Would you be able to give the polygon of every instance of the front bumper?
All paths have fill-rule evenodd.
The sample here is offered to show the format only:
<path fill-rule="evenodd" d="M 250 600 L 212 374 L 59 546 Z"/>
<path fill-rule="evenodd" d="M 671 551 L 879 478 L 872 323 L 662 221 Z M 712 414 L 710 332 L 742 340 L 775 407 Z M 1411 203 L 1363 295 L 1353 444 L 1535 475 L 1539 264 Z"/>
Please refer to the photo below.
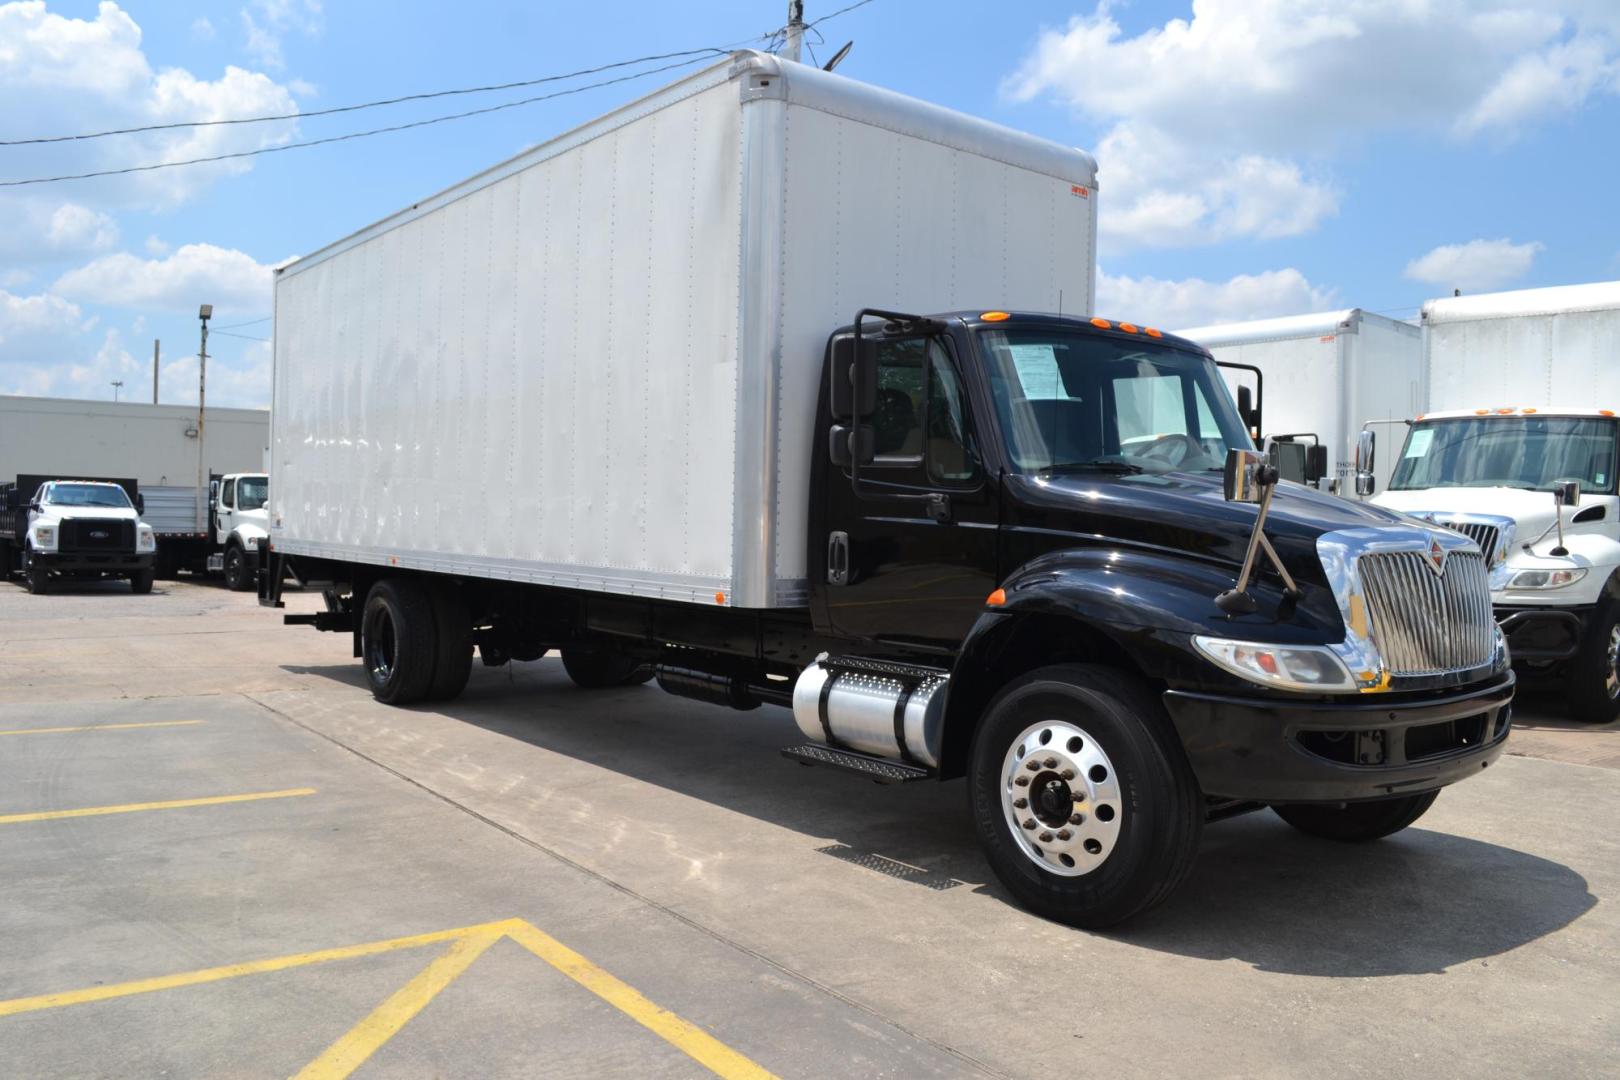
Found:
<path fill-rule="evenodd" d="M 1510 725 L 1515 679 L 1510 671 L 1483 687 L 1431 696 L 1364 695 L 1342 702 L 1239 697 L 1171 690 L 1163 697 L 1204 793 L 1212 797 L 1265 802 L 1330 802 L 1364 800 L 1434 790 L 1476 774 L 1502 754 Z"/>
<path fill-rule="evenodd" d="M 1507 639 L 1513 660 L 1565 660 L 1573 657 L 1580 648 L 1587 624 L 1596 609 L 1595 605 L 1556 607 L 1497 606 L 1492 610 Z"/>
<path fill-rule="evenodd" d="M 81 573 L 97 573 L 121 575 L 152 568 L 155 553 L 71 553 L 31 551 L 30 559 L 51 572 L 76 574 Z"/>

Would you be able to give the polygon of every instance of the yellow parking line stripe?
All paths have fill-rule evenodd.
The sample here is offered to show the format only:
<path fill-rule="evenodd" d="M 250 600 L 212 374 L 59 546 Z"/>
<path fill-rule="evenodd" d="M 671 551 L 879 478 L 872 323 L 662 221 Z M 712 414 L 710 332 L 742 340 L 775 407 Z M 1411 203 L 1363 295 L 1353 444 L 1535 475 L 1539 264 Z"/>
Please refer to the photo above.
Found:
<path fill-rule="evenodd" d="M 53 1008 L 84 1004 L 139 994 L 215 982 L 242 976 L 280 971 L 308 965 L 374 955 L 472 936 L 503 924 L 484 924 L 381 941 L 229 965 L 183 973 L 0 1002 L 0 1017 Z"/>
<path fill-rule="evenodd" d="M 348 1076 L 422 1010 L 436 996 L 503 935 L 499 929 L 459 938 L 443 955 L 436 958 L 407 984 L 388 998 L 358 1024 L 329 1047 L 321 1056 L 298 1072 L 293 1080 L 339 1080 Z"/>
<path fill-rule="evenodd" d="M 91 725 L 5 730 L 0 732 L 0 736 L 39 734 L 90 732 L 95 731 L 198 725 L 206 722 L 202 720 L 179 720 L 175 721 L 140 722 Z"/>
<path fill-rule="evenodd" d="M 513 920 L 506 933 L 543 960 L 718 1075 L 728 1079 L 775 1080 L 773 1074 L 681 1017 L 656 1005 L 634 989 L 532 925 L 521 920 Z"/>
<path fill-rule="evenodd" d="M 310 795 L 317 792 L 312 787 L 277 791 L 154 802 L 5 815 L 0 817 L 0 825 L 93 816 L 238 803 L 252 801 Z"/>

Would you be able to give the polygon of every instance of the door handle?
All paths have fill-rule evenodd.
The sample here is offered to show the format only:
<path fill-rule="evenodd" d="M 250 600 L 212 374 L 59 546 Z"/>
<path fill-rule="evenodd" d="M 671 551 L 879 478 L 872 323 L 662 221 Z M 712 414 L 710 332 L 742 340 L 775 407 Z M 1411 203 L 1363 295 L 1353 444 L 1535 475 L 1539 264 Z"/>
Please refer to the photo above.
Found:
<path fill-rule="evenodd" d="M 826 580 L 829 585 L 840 586 L 847 585 L 849 581 L 849 543 L 847 531 L 834 531 L 829 534 L 827 553 L 827 571 Z"/>

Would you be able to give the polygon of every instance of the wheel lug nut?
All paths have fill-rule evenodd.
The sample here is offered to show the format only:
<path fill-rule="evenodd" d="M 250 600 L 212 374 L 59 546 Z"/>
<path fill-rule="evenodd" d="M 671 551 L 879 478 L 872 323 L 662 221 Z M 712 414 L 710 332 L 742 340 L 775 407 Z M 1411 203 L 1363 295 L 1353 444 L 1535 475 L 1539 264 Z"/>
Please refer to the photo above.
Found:
<path fill-rule="evenodd" d="M 1038 771 L 1042 766 L 1040 762 L 1034 759 L 1030 759 L 1026 764 L 1027 769 L 1031 771 Z"/>
<path fill-rule="evenodd" d="M 1049 769 L 1054 769 L 1058 764 L 1058 760 L 1054 757 L 1047 757 L 1044 762 L 1044 766 Z"/>
<path fill-rule="evenodd" d="M 1068 841 L 1072 836 L 1072 832 L 1067 829 L 1061 829 L 1056 835 L 1059 840 Z"/>
<path fill-rule="evenodd" d="M 1027 830 L 1033 830 L 1036 825 L 1035 819 L 1029 818 L 1022 823 L 1022 827 Z"/>
<path fill-rule="evenodd" d="M 1022 787 L 1027 786 L 1030 782 L 1029 777 L 1021 775 L 1015 778 L 1015 784 Z"/>
<path fill-rule="evenodd" d="M 1043 842 L 1051 842 L 1054 838 L 1052 832 L 1044 832 L 1040 834 L 1040 840 Z"/>
<path fill-rule="evenodd" d="M 1073 780 L 1076 774 L 1072 768 L 1065 768 L 1059 775 L 1065 781 Z"/>
<path fill-rule="evenodd" d="M 1075 813 L 1069 818 L 1070 824 L 1079 825 L 1084 822 L 1084 815 L 1080 813 Z"/>
<path fill-rule="evenodd" d="M 1013 804 L 1016 809 L 1023 809 L 1027 807 L 1027 799 L 1023 798 L 1017 798 Z"/>

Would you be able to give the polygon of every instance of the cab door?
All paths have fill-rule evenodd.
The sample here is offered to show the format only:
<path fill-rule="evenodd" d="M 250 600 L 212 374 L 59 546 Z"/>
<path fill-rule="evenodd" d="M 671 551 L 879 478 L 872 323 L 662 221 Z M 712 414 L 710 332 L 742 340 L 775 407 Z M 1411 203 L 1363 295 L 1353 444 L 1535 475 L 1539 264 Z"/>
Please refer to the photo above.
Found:
<path fill-rule="evenodd" d="M 233 477 L 224 480 L 220 488 L 216 508 L 216 533 L 213 539 L 216 543 L 223 543 L 234 528 L 234 520 L 237 478 Z"/>
<path fill-rule="evenodd" d="M 824 487 L 826 536 L 812 551 L 813 566 L 824 576 L 827 620 L 838 635 L 907 645 L 948 647 L 960 642 L 983 609 L 986 597 L 997 585 L 998 507 L 986 478 L 967 390 L 949 339 L 944 336 L 885 337 L 876 344 L 877 398 L 873 416 L 861 418 L 872 427 L 875 460 L 860 466 L 861 492 L 852 489 L 849 470 L 829 467 Z"/>

